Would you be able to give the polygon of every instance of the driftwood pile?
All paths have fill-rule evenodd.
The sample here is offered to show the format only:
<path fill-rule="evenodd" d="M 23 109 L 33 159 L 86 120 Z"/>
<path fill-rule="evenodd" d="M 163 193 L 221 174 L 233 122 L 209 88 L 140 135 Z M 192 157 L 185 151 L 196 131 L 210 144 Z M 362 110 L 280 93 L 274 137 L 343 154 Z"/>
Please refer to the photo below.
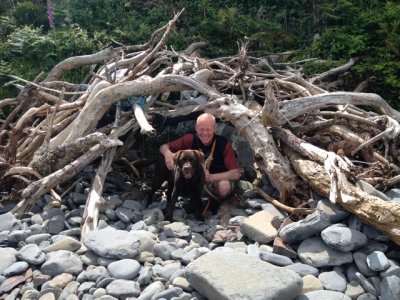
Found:
<path fill-rule="evenodd" d="M 377 229 L 387 234 L 395 243 L 400 244 L 400 205 L 364 193 L 354 185 L 356 181 L 362 179 L 382 191 L 398 186 L 400 175 L 398 142 L 400 113 L 392 108 L 379 95 L 361 92 L 364 82 L 356 92 L 330 92 L 326 89 L 342 74 L 350 69 L 357 61 L 352 59 L 341 67 L 307 79 L 301 71 L 302 62 L 278 63 L 273 59 L 280 55 L 257 58 L 248 55 L 245 42 L 240 45 L 238 56 L 208 59 L 198 57 L 196 51 L 207 44 L 202 42 L 192 44 L 184 51 L 165 50 L 167 39 L 181 13 L 178 13 L 169 23 L 155 32 L 146 44 L 106 49 L 91 55 L 71 57 L 59 63 L 44 77 L 41 73 L 33 83 L 17 78 L 21 92 L 16 98 L 0 100 L 0 109 L 10 105 L 14 108 L 0 126 L 0 188 L 2 200 L 22 199 L 13 209 L 15 213 L 27 212 L 44 194 L 51 194 L 55 201 L 61 201 L 63 195 L 59 195 L 56 188 L 63 185 L 96 159 L 101 158 L 86 205 L 82 235 L 96 227 L 104 180 L 120 150 L 131 146 L 128 139 L 124 144 L 118 137 L 139 132 L 150 135 L 156 133 L 151 124 L 151 113 L 157 112 L 167 117 L 181 116 L 198 111 L 210 112 L 223 121 L 233 125 L 238 135 L 246 139 L 254 153 L 255 169 L 268 177 L 281 196 L 274 201 L 288 206 L 298 194 L 310 195 L 314 191 L 329 198 Z M 84 85 L 62 81 L 64 76 L 69 70 L 91 65 L 91 71 Z M 118 101 L 134 99 L 130 110 L 124 112 L 117 106 L 114 122 L 98 129 L 99 121 Z M 186 99 L 187 91 L 196 91 L 198 97 Z M 178 106 L 183 101 L 193 101 L 194 105 Z"/>

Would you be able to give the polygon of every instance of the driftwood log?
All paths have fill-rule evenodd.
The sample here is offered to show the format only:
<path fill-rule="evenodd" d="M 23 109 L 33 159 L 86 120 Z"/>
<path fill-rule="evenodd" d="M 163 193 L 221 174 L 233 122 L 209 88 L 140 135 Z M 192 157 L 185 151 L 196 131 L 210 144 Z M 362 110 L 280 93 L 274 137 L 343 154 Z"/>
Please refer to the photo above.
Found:
<path fill-rule="evenodd" d="M 233 125 L 238 135 L 246 140 L 252 149 L 256 168 L 266 175 L 279 193 L 279 199 L 265 198 L 293 212 L 290 204 L 308 191 L 298 191 L 306 182 L 311 190 L 329 198 L 377 229 L 385 233 L 400 246 L 400 206 L 394 202 L 386 202 L 360 191 L 354 184 L 359 180 L 367 181 L 381 191 L 396 187 L 400 181 L 400 154 L 398 147 L 400 113 L 378 95 L 360 92 L 373 80 L 366 80 L 353 91 L 329 91 L 326 87 L 340 75 L 357 63 L 357 59 L 351 59 L 345 65 L 307 78 L 301 71 L 301 62 L 286 62 L 277 66 L 264 57 L 248 56 L 246 43 L 240 45 L 237 56 L 208 59 L 196 55 L 197 51 L 208 44 L 204 42 L 195 43 L 180 51 L 166 50 L 168 37 L 181 13 L 180 11 L 169 23 L 154 32 L 146 44 L 105 49 L 93 54 L 69 58 L 59 63 L 45 77 L 42 73 L 32 82 L 10 75 L 21 90 L 18 97 L 0 100 L 0 109 L 12 105 L 13 109 L 0 126 L 0 188 L 2 201 L 19 200 L 13 211 L 18 214 L 28 211 L 43 195 L 50 194 L 56 201 L 64 201 L 57 191 L 59 187 L 68 190 L 67 182 L 95 160 L 101 158 L 86 204 L 82 229 L 82 237 L 88 232 L 96 229 L 99 205 L 101 201 L 104 181 L 115 160 L 119 159 L 132 167 L 131 163 L 118 155 L 124 147 L 121 136 L 137 134 L 156 135 L 156 128 L 152 123 L 156 115 L 168 118 L 187 115 L 194 112 L 211 112 L 221 121 Z M 62 81 L 68 71 L 88 65 L 95 66 L 82 84 Z M 101 121 L 114 107 L 118 107 L 114 120 L 100 126 Z M 130 109 L 122 113 L 118 108 L 121 102 L 128 102 Z M 302 212 L 313 211 L 303 207 Z"/>

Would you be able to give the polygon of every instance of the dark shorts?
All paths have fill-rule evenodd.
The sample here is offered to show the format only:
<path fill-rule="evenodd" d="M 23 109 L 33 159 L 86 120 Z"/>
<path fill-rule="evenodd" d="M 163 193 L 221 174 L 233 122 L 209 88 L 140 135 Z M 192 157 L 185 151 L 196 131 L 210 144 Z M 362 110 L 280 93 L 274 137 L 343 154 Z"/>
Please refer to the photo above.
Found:
<path fill-rule="evenodd" d="M 209 185 L 210 190 L 215 193 L 216 193 L 216 182 L 210 182 Z M 236 185 L 236 181 L 232 181 L 231 179 L 230 184 L 231 188 L 230 193 L 232 193 Z"/>

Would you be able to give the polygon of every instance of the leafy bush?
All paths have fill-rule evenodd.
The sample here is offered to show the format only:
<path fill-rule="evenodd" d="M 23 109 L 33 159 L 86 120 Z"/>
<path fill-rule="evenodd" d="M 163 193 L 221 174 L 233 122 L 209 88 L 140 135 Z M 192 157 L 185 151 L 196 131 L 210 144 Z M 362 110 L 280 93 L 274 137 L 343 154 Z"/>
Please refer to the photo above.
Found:
<path fill-rule="evenodd" d="M 47 28 L 49 27 L 46 10 L 45 6 L 34 3 L 30 1 L 25 1 L 17 3 L 17 4 L 13 15 L 15 19 L 18 26 L 29 25 L 33 25 L 31 26 L 38 27 L 43 26 Z"/>

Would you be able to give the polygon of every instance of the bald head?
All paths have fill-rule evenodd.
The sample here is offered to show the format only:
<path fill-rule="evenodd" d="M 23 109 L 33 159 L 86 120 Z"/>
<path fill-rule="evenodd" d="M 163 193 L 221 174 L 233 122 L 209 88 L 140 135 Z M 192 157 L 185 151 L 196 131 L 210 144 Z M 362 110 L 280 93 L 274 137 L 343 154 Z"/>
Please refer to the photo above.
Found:
<path fill-rule="evenodd" d="M 196 127 L 200 124 L 205 124 L 203 123 L 211 124 L 216 127 L 216 122 L 215 118 L 212 114 L 208 113 L 202 113 L 197 119 L 196 123 Z"/>
<path fill-rule="evenodd" d="M 212 141 L 217 128 L 215 117 L 212 114 L 206 113 L 200 115 L 197 119 L 196 124 L 196 131 L 199 138 L 204 145 L 210 145 Z"/>

